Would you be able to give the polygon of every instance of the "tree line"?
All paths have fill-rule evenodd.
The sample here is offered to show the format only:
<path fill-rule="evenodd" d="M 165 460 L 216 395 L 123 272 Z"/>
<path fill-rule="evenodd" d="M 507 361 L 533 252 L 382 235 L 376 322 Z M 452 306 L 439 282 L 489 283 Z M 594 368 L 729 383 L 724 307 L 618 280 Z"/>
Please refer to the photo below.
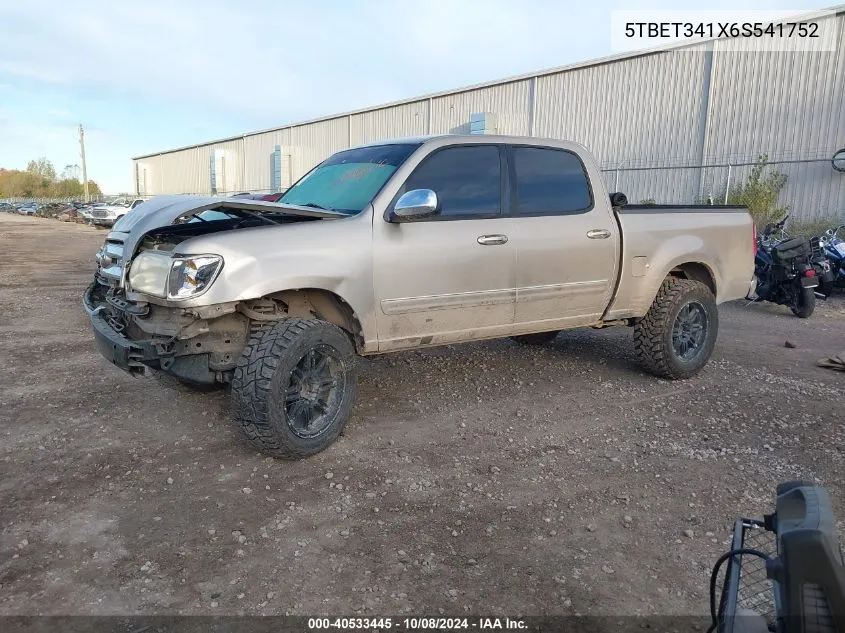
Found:
<path fill-rule="evenodd" d="M 79 168 L 75 165 L 67 165 L 58 176 L 53 163 L 43 157 L 38 159 L 29 161 L 25 170 L 5 169 L 0 166 L 0 198 L 82 198 L 84 194 L 84 187 L 78 174 Z M 93 198 L 98 198 L 102 196 L 102 192 L 96 182 L 89 180 L 89 195 Z"/>

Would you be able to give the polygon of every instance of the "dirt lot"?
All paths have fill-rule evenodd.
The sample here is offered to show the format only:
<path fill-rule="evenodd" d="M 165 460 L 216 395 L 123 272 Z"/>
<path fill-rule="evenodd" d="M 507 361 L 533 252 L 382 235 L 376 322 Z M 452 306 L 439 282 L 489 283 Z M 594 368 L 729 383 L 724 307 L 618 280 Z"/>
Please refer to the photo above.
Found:
<path fill-rule="evenodd" d="M 363 360 L 358 404 L 343 437 L 329 450 L 304 462 L 276 462 L 244 448 L 228 420 L 228 395 L 181 393 L 119 372 L 97 354 L 79 301 L 105 233 L 85 226 L 0 215 L 0 513 L 0 614 L 402 614 L 704 614 L 711 563 L 726 549 L 733 519 L 767 511 L 777 481 L 810 477 L 828 486 L 839 516 L 845 518 L 844 431 L 837 405 L 845 395 L 845 375 L 813 366 L 820 357 L 845 348 L 845 300 L 823 303 L 811 319 L 803 322 L 778 306 L 725 305 L 715 357 L 700 377 L 676 384 L 644 375 L 635 367 L 629 329 L 565 333 L 551 346 L 529 349 L 504 340 Z"/>

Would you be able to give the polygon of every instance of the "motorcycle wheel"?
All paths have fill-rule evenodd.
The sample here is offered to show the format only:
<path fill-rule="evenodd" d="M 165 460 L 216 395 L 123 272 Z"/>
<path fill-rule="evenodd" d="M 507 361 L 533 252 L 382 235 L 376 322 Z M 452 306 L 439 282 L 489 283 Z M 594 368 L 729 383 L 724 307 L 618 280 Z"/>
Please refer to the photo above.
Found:
<path fill-rule="evenodd" d="M 833 293 L 833 283 L 829 282 L 820 281 L 819 285 L 816 289 L 817 292 L 824 295 L 825 299 L 829 298 Z"/>
<path fill-rule="evenodd" d="M 793 313 L 800 318 L 807 318 L 811 316 L 814 311 L 816 300 L 814 288 L 800 288 L 798 296 L 798 305 L 791 308 Z"/>

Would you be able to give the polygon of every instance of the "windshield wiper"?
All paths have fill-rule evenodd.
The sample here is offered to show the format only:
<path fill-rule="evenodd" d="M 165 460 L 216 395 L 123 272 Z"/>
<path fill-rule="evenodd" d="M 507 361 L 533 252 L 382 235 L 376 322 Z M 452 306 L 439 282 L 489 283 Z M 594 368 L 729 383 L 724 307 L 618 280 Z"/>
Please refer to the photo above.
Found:
<path fill-rule="evenodd" d="M 258 219 L 268 224 L 276 225 L 281 223 L 268 217 L 263 213 L 259 213 L 246 210 L 242 209 L 237 209 L 238 212 L 244 215 L 249 217 Z"/>
<path fill-rule="evenodd" d="M 307 202 L 309 203 L 299 204 L 297 206 L 316 208 L 317 209 L 330 211 L 334 211 L 336 210 L 329 207 L 325 207 L 318 204 L 311 202 Z"/>

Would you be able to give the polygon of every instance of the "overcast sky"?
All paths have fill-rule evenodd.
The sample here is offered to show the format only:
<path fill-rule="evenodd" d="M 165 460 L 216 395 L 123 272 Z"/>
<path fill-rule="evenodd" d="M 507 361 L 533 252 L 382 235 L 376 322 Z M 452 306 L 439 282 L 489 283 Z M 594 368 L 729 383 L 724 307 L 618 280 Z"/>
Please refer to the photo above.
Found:
<path fill-rule="evenodd" d="M 175 0 L 116 1 L 112 0 L 0 0 L 0 167 L 24 168 L 29 159 L 46 155 L 60 171 L 67 164 L 78 163 L 77 124 L 85 125 L 89 176 L 110 193 L 133 190 L 130 157 L 433 92 L 610 55 L 610 14 L 614 8 L 765 9 L 811 10 L 828 5 L 798 0 L 675 2 L 594 0 L 573 6 L 560 0 Z"/>

